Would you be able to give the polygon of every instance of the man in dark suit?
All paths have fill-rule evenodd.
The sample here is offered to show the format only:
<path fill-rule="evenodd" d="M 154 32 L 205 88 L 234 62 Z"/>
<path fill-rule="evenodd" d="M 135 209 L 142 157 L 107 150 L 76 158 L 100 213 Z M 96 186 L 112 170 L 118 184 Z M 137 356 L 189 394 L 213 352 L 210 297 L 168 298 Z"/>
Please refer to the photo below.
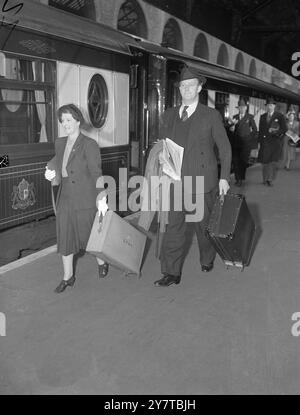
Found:
<path fill-rule="evenodd" d="M 163 115 L 160 139 L 168 138 L 184 148 L 184 152 L 181 171 L 181 177 L 183 184 L 183 194 L 190 193 L 195 198 L 200 192 L 203 197 L 204 210 L 203 219 L 193 223 L 196 232 L 199 249 L 202 272 L 208 272 L 212 270 L 216 253 L 205 233 L 211 211 L 218 193 L 226 194 L 229 189 L 229 180 L 231 161 L 231 147 L 219 112 L 214 109 L 209 108 L 199 102 L 199 95 L 206 80 L 196 68 L 184 67 L 180 75 L 180 79 L 178 84 L 182 100 L 181 106 L 167 109 Z M 174 209 L 174 192 L 170 192 L 170 209 L 168 217 L 168 224 L 162 242 L 160 258 L 163 277 L 154 284 L 161 286 L 167 286 L 180 283 L 185 254 L 186 230 L 186 212 L 184 208 L 180 211 Z M 218 166 L 216 156 L 215 147 L 217 145 L 221 166 L 220 181 L 218 177 Z M 197 188 L 197 177 L 204 177 L 204 188 Z M 185 180 L 188 177 L 192 178 L 192 187 L 185 186 Z"/>
<path fill-rule="evenodd" d="M 256 148 L 257 132 L 256 124 L 253 116 L 247 112 L 247 103 L 244 98 L 240 98 L 238 102 L 238 107 L 239 113 L 233 116 L 233 120 L 234 124 L 231 128 L 233 133 L 232 136 L 232 156 L 233 166 L 236 182 L 235 184 L 240 187 L 245 179 L 246 171 L 248 164 L 250 153 L 252 148 Z"/>
<path fill-rule="evenodd" d="M 273 98 L 268 98 L 266 103 L 267 107 L 267 112 L 261 115 L 259 123 L 259 135 L 258 139 L 260 148 L 259 147 L 258 161 L 263 164 L 263 168 L 262 172 L 263 176 L 263 184 L 269 186 L 273 186 L 273 180 L 275 179 L 277 168 L 277 164 L 281 157 L 284 134 L 287 130 L 285 119 L 283 114 L 275 110 L 276 102 Z"/>

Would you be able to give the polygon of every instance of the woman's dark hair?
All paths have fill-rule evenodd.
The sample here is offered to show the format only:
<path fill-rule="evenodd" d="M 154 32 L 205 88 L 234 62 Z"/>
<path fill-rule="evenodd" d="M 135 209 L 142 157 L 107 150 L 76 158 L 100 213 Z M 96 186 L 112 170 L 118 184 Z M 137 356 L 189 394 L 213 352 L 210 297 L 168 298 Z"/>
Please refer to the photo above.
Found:
<path fill-rule="evenodd" d="M 60 107 L 57 112 L 57 116 L 60 122 L 62 122 L 62 114 L 67 114 L 65 113 L 71 114 L 74 119 L 80 122 L 80 127 L 84 122 L 84 118 L 81 111 L 80 110 L 76 105 L 72 104 L 67 104 Z"/>

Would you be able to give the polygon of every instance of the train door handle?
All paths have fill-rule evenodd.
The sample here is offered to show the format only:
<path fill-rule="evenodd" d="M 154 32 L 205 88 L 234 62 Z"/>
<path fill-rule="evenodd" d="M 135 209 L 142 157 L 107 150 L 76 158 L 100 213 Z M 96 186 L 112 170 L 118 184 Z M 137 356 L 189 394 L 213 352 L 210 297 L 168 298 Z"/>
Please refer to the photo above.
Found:
<path fill-rule="evenodd" d="M 145 142 L 143 152 L 143 154 L 144 156 L 149 146 L 149 109 L 145 110 Z"/>

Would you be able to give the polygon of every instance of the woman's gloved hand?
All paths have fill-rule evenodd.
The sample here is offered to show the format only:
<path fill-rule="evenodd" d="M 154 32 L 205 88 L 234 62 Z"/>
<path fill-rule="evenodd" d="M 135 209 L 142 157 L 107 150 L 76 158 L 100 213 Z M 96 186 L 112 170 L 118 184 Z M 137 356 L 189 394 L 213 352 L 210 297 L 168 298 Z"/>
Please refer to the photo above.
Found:
<path fill-rule="evenodd" d="M 55 178 L 56 174 L 55 170 L 50 170 L 47 165 L 46 168 L 44 176 L 47 179 L 45 180 L 51 181 Z"/>
<path fill-rule="evenodd" d="M 226 195 L 230 188 L 228 181 L 224 179 L 220 179 L 219 182 L 219 194 L 222 195 L 222 194 Z"/>
<path fill-rule="evenodd" d="M 102 213 L 103 218 L 106 213 L 108 209 L 108 206 L 106 200 L 106 196 L 103 197 L 103 198 L 97 201 L 97 206 L 99 217 Z"/>

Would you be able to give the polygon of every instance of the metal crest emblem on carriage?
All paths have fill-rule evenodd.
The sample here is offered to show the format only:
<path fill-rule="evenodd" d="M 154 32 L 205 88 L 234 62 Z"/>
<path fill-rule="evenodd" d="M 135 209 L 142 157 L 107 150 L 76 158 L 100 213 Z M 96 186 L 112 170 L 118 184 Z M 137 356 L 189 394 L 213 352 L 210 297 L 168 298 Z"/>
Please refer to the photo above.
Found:
<path fill-rule="evenodd" d="M 30 206 L 33 206 L 36 202 L 35 194 L 34 189 L 34 183 L 29 184 L 24 178 L 23 178 L 21 182 L 16 186 L 13 186 L 13 190 L 11 198 L 12 202 L 12 208 L 16 210 L 18 209 L 22 209 L 23 210 Z"/>

